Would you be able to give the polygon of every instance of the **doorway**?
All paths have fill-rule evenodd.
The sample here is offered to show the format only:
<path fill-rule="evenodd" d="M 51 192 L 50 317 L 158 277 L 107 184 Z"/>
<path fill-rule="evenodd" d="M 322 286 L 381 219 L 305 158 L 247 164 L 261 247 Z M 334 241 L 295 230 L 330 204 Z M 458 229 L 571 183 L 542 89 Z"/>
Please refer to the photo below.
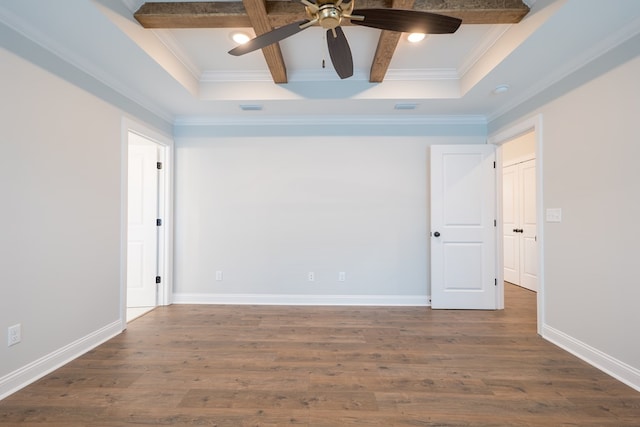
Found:
<path fill-rule="evenodd" d="M 128 128 L 126 136 L 126 153 L 127 157 L 126 182 L 127 195 L 126 204 L 127 235 L 126 240 L 126 276 L 124 318 L 128 322 L 148 312 L 157 306 L 166 304 L 167 287 L 166 261 L 168 214 L 167 205 L 169 188 L 166 171 L 166 165 L 168 146 L 162 144 L 140 132 Z"/>
<path fill-rule="evenodd" d="M 529 132 L 509 141 L 502 145 L 502 169 L 503 191 L 502 195 L 503 217 L 503 254 L 504 280 L 508 282 L 533 291 L 537 291 L 537 249 L 536 180 L 535 137 L 535 132 Z"/>
<path fill-rule="evenodd" d="M 523 163 L 533 158 L 535 163 L 530 163 L 522 168 L 528 170 L 529 187 L 533 186 L 535 195 L 533 199 L 535 225 L 527 228 L 527 251 L 535 250 L 535 269 L 537 324 L 537 330 L 540 335 L 544 324 L 544 239 L 542 215 L 543 210 L 542 161 L 542 116 L 538 115 L 523 121 L 490 136 L 489 143 L 498 145 L 497 165 L 506 166 L 518 163 Z M 508 221 L 515 220 L 506 216 L 504 210 L 504 203 L 510 201 L 509 196 L 505 195 L 504 168 L 498 175 L 497 191 L 498 197 L 498 225 L 499 235 L 504 237 L 503 230 L 511 226 L 512 233 L 515 228 L 519 234 L 525 234 L 525 226 L 516 226 Z M 504 295 L 505 267 L 509 267 L 506 259 L 514 254 L 507 254 L 508 250 L 513 249 L 505 238 L 498 238 L 498 285 L 499 299 L 504 302 Z M 516 153 L 528 150 L 527 154 L 514 154 L 508 150 L 515 148 Z M 507 145 L 514 140 L 514 147 Z M 531 206 L 529 206 L 529 215 L 531 218 Z M 529 260 L 530 267 L 525 267 L 531 269 L 531 260 Z M 533 170 L 530 165 L 536 165 Z"/>

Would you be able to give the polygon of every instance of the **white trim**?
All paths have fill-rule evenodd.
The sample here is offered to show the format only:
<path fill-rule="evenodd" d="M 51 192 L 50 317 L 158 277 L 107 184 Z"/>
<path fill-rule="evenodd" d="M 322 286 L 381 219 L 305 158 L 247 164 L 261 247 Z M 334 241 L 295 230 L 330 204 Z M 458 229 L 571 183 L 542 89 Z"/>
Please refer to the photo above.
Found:
<path fill-rule="evenodd" d="M 507 31 L 511 28 L 512 24 L 505 24 L 501 25 L 494 25 L 489 28 L 474 50 L 467 55 L 462 64 L 458 70 L 458 74 L 462 79 L 469 71 L 496 43 Z"/>
<path fill-rule="evenodd" d="M 561 67 L 540 76 L 541 77 L 536 83 L 532 85 L 519 96 L 510 101 L 505 103 L 499 108 L 488 114 L 487 118 L 490 122 L 512 110 L 517 106 L 523 103 L 571 75 L 606 53 L 632 38 L 640 32 L 640 17 L 637 17 L 614 33 L 603 39 Z"/>
<path fill-rule="evenodd" d="M 497 145 L 501 145 L 526 133 L 533 131 L 535 136 L 536 180 L 536 210 L 537 218 L 544 218 L 543 179 L 543 139 L 542 135 L 543 129 L 542 123 L 543 123 L 542 115 L 539 114 L 532 117 L 528 118 L 495 133 L 488 138 L 488 143 Z M 542 336 L 542 328 L 546 323 L 544 299 L 545 288 L 544 283 L 544 222 L 538 219 L 536 232 L 538 244 L 538 279 L 537 302 L 537 331 Z M 498 214 L 497 230 L 503 230 L 502 216 Z M 500 267 L 497 275 L 501 275 L 503 259 L 499 257 Z M 497 189 L 500 200 L 502 197 L 502 189 L 501 186 Z M 502 280 L 498 286 L 504 286 Z M 502 302 L 504 305 L 504 294 Z"/>
<path fill-rule="evenodd" d="M 194 80 L 199 80 L 201 73 L 200 69 L 184 51 L 181 44 L 176 39 L 172 32 L 170 30 L 152 29 L 153 33 L 158 39 L 178 60 L 191 74 Z"/>
<path fill-rule="evenodd" d="M 137 89 L 123 82 L 65 46 L 55 41 L 46 35 L 39 29 L 11 12 L 0 8 L 0 21 L 22 36 L 46 50 L 77 69 L 85 73 L 99 82 L 103 84 L 115 92 L 168 122 L 172 120 L 172 113 L 156 103 L 143 94 Z"/>
<path fill-rule="evenodd" d="M 405 81 L 409 80 L 412 81 L 421 81 L 454 80 L 459 81 L 460 77 L 458 70 L 454 68 L 433 68 L 431 69 L 389 69 L 385 75 L 384 81 L 391 81 L 396 80 Z M 369 79 L 368 74 L 366 79 Z"/>
<path fill-rule="evenodd" d="M 323 125 L 433 125 L 488 125 L 485 116 L 477 115 L 441 115 L 427 116 L 415 114 L 411 116 L 398 116 L 394 117 L 388 116 L 323 116 L 322 121 Z M 176 118 L 173 126 L 260 126 L 269 125 L 274 126 L 291 125 L 310 126 L 318 124 L 318 116 L 302 115 L 300 116 L 262 116 L 258 117 L 220 116 L 215 117 L 209 116 L 200 117 L 194 116 Z"/>
<path fill-rule="evenodd" d="M 408 295 L 404 296 L 392 295 L 306 295 L 284 294 L 280 295 L 264 294 L 212 294 L 190 293 L 175 293 L 173 297 L 173 304 L 218 304 L 241 305 L 319 305 L 344 306 L 429 306 L 430 297 L 424 295 Z"/>
<path fill-rule="evenodd" d="M 604 353 L 548 325 L 543 325 L 542 336 L 547 340 L 620 381 L 640 392 L 640 370 L 635 368 Z"/>
<path fill-rule="evenodd" d="M 432 69 L 389 69 L 385 76 L 385 81 L 392 81 L 396 80 L 405 81 L 420 81 L 459 80 L 459 72 L 454 68 L 434 68 Z M 199 79 L 200 83 L 231 82 L 272 82 L 272 76 L 268 71 L 260 70 L 235 70 L 231 71 L 223 70 L 206 70 L 201 73 Z M 339 77 L 331 70 L 327 68 L 322 70 L 312 69 L 293 70 L 289 72 L 288 79 L 289 83 L 303 82 L 340 81 Z M 369 83 L 369 73 L 362 70 L 355 70 L 353 75 L 349 81 L 361 81 Z M 171 50 L 175 49 L 168 45 L 170 39 L 161 39 Z M 375 87 L 375 82 L 370 84 Z M 181 60 L 183 56 L 178 56 Z M 156 34 L 165 34 L 161 33 L 156 32 Z"/>
<path fill-rule="evenodd" d="M 36 381 L 46 375 L 110 339 L 122 332 L 121 323 L 119 319 L 96 331 L 65 346 L 0 378 L 0 400 Z"/>

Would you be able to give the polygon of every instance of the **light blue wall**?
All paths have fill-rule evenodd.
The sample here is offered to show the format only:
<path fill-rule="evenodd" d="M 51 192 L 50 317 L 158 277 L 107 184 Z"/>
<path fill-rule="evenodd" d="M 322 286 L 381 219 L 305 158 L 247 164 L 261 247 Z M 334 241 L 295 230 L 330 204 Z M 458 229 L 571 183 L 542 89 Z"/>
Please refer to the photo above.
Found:
<path fill-rule="evenodd" d="M 447 136 L 389 136 L 177 137 L 176 142 L 176 231 L 175 283 L 176 301 L 189 302 L 352 303 L 405 303 L 426 304 L 429 293 L 428 255 L 429 191 L 428 153 L 430 144 L 484 143 L 485 136 Z M 223 271 L 224 281 L 214 281 L 215 271 Z M 316 280 L 311 284 L 307 279 L 307 272 L 315 272 Z M 338 282 L 338 272 L 346 272 L 346 282 Z"/>

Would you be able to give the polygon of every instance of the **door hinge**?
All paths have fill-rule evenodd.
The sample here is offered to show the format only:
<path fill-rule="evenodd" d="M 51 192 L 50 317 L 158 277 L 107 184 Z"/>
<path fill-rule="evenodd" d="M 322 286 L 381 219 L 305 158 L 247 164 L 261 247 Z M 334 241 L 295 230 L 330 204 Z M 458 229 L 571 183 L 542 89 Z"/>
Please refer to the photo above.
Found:
<path fill-rule="evenodd" d="M 156 276 L 155 281 L 156 284 L 160 284 L 161 282 L 161 276 Z"/>
<path fill-rule="evenodd" d="M 162 162 L 157 162 L 157 164 L 156 165 L 158 170 L 161 170 L 163 166 Z"/>
<path fill-rule="evenodd" d="M 498 287 L 497 286 L 497 278 L 495 278 L 494 281 L 494 286 Z"/>
<path fill-rule="evenodd" d="M 493 168 L 496 169 L 496 163 L 494 160 L 493 164 Z"/>
<path fill-rule="evenodd" d="M 497 227 L 497 221 L 498 220 L 494 219 L 494 227 Z"/>
<path fill-rule="evenodd" d="M 162 226 L 162 219 L 158 218 L 157 220 L 156 218 L 156 226 Z"/>

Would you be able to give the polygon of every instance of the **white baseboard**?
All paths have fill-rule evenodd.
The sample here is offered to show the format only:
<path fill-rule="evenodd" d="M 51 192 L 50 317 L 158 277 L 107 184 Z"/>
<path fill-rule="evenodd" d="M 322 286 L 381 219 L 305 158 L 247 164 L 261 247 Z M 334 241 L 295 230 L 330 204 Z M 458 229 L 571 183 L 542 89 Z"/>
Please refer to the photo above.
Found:
<path fill-rule="evenodd" d="M 357 306 L 429 306 L 429 297 L 422 295 L 408 295 L 404 296 L 394 295 L 299 295 L 243 294 L 205 294 L 183 293 L 174 293 L 172 301 L 175 304 L 216 304 L 259 305 L 316 305 Z"/>
<path fill-rule="evenodd" d="M 635 368 L 608 355 L 566 334 L 545 324 L 542 329 L 542 336 L 549 341 L 613 377 L 640 392 L 640 370 Z"/>
<path fill-rule="evenodd" d="M 0 378 L 0 400 L 41 378 L 51 372 L 122 332 L 122 323 L 120 319 L 51 353 L 35 361 L 30 363 L 15 371 Z"/>

